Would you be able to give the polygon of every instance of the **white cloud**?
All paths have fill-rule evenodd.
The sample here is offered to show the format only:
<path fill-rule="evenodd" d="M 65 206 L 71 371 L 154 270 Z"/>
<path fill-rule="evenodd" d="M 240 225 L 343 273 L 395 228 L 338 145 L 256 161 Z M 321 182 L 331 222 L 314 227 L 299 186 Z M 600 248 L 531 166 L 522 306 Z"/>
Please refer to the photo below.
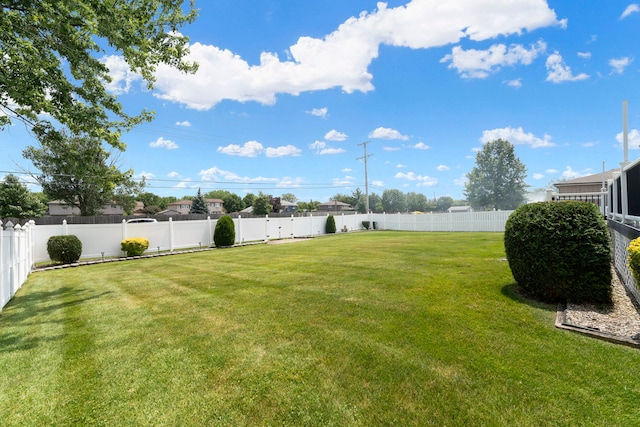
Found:
<path fill-rule="evenodd" d="M 466 174 L 464 175 L 463 175 L 458 178 L 454 179 L 454 185 L 459 186 L 465 186 L 468 182 L 468 178 Z"/>
<path fill-rule="evenodd" d="M 411 181 L 417 181 L 417 186 L 436 186 L 438 183 L 438 179 L 427 176 L 418 175 L 413 172 L 404 173 L 398 172 L 393 178 L 399 179 L 403 179 Z"/>
<path fill-rule="evenodd" d="M 570 166 L 567 166 L 565 170 L 562 172 L 561 177 L 562 180 L 570 180 L 578 178 L 589 175 L 591 174 L 591 170 L 587 169 L 582 172 L 577 171 L 573 170 Z"/>
<path fill-rule="evenodd" d="M 634 13 L 640 12 L 640 6 L 637 4 L 629 4 L 625 9 L 619 18 L 620 20 L 624 19 L 630 15 Z"/>
<path fill-rule="evenodd" d="M 277 187 L 290 188 L 299 188 L 304 183 L 304 179 L 303 179 L 299 177 L 295 178 L 286 177 L 282 179 L 276 184 Z"/>
<path fill-rule="evenodd" d="M 548 73 L 546 81 L 554 83 L 559 83 L 584 80 L 589 78 L 589 75 L 585 73 L 581 73 L 577 75 L 573 75 L 570 67 L 565 64 L 561 55 L 556 51 L 547 58 L 546 65 Z"/>
<path fill-rule="evenodd" d="M 187 127 L 191 127 L 191 123 L 190 122 L 185 120 L 186 121 L 180 121 L 176 122 L 176 125 L 179 126 Z"/>
<path fill-rule="evenodd" d="M 142 179 L 143 178 L 148 180 L 154 178 L 155 176 L 154 174 L 150 172 L 143 171 L 138 174 L 134 176 L 138 179 Z"/>
<path fill-rule="evenodd" d="M 383 150 L 389 152 L 400 151 L 400 147 L 383 146 Z"/>
<path fill-rule="evenodd" d="M 538 173 L 534 173 L 533 175 L 533 179 L 535 180 L 539 180 L 544 178 L 545 176 L 545 175 Z"/>
<path fill-rule="evenodd" d="M 397 164 L 396 167 L 399 168 L 406 168 L 407 166 L 403 164 Z"/>
<path fill-rule="evenodd" d="M 446 165 L 438 165 L 436 169 L 439 171 L 446 171 L 450 170 L 450 167 Z"/>
<path fill-rule="evenodd" d="M 522 87 L 522 79 L 520 78 L 516 79 L 510 80 L 503 82 L 507 85 L 511 87 L 518 88 Z"/>
<path fill-rule="evenodd" d="M 613 68 L 612 73 L 617 74 L 622 74 L 627 66 L 629 66 L 633 61 L 633 59 L 629 57 L 621 57 L 623 58 L 618 58 L 610 59 L 609 61 L 609 65 Z"/>
<path fill-rule="evenodd" d="M 557 19 L 554 11 L 543 0 L 499 1 L 473 1 L 453 0 L 437 3 L 433 1 L 413 0 L 402 6 L 388 8 L 386 3 L 377 2 L 377 9 L 346 20 L 332 32 L 320 38 L 301 36 L 287 51 L 283 60 L 274 52 L 260 52 L 258 64 L 252 64 L 228 49 L 196 42 L 189 45 L 190 53 L 187 59 L 199 63 L 199 71 L 191 76 L 163 64 L 157 68 L 154 96 L 182 104 L 194 109 L 207 110 L 225 99 L 242 102 L 253 101 L 265 104 L 275 104 L 277 94 L 297 95 L 303 92 L 324 90 L 338 87 L 348 94 L 355 91 L 366 92 L 374 89 L 369 66 L 379 54 L 379 46 L 384 45 L 417 49 L 425 49 L 458 43 L 464 39 L 481 41 L 551 26 L 565 26 L 567 21 Z M 121 84 L 117 78 L 113 84 Z"/>
<path fill-rule="evenodd" d="M 275 178 L 257 177 L 253 177 L 241 176 L 233 172 L 227 171 L 214 166 L 215 167 L 200 171 L 199 175 L 202 181 L 212 181 L 219 182 L 219 181 L 247 183 L 275 183 L 279 180 Z"/>
<path fill-rule="evenodd" d="M 188 178 L 186 178 L 174 186 L 173 188 L 180 189 L 188 188 L 193 186 L 191 182 L 192 180 Z"/>
<path fill-rule="evenodd" d="M 340 132 L 334 129 L 330 130 L 332 131 L 327 132 L 324 137 L 326 140 L 335 141 L 343 141 L 347 139 L 349 137 L 344 133 Z"/>
<path fill-rule="evenodd" d="M 236 144 L 231 144 L 227 146 L 223 147 L 218 147 L 217 151 L 224 154 L 243 157 L 256 157 L 264 152 L 264 147 L 260 142 L 256 141 L 249 141 L 241 146 Z"/>
<path fill-rule="evenodd" d="M 557 169 L 547 169 L 545 172 L 549 174 L 555 174 L 559 172 Z"/>
<path fill-rule="evenodd" d="M 149 146 L 153 148 L 164 148 L 168 150 L 172 150 L 180 148 L 179 147 L 175 142 L 167 139 L 162 138 L 164 137 L 160 137 L 155 141 L 149 143 Z"/>
<path fill-rule="evenodd" d="M 492 45 L 488 50 L 479 50 L 473 49 L 465 50 L 459 46 L 453 47 L 451 54 L 448 54 L 439 61 L 442 63 L 450 62 L 448 68 L 456 70 L 464 78 L 486 78 L 491 74 L 496 72 L 505 66 L 514 66 L 519 64 L 526 65 L 530 65 L 534 59 L 546 50 L 546 43 L 539 41 L 535 44 L 532 44 L 529 49 L 521 45 L 512 44 L 508 47 L 503 44 L 498 44 Z"/>
<path fill-rule="evenodd" d="M 408 140 L 408 136 L 402 135 L 399 131 L 389 128 L 379 127 L 369 133 L 369 138 L 375 139 L 394 140 Z"/>
<path fill-rule="evenodd" d="M 181 176 L 178 172 L 174 171 L 173 171 L 168 174 L 167 173 L 167 177 L 172 178 L 180 178 Z"/>
<path fill-rule="evenodd" d="M 372 185 L 376 187 L 384 187 L 384 182 L 379 180 L 374 180 L 373 182 L 372 180 Z"/>
<path fill-rule="evenodd" d="M 339 154 L 347 151 L 342 148 L 335 148 L 327 146 L 326 142 L 322 141 L 315 141 L 314 143 L 310 144 L 309 148 L 316 151 L 317 154 L 322 155 Z"/>
<path fill-rule="evenodd" d="M 578 51 L 577 56 L 583 59 L 590 59 L 592 55 L 591 52 L 579 52 Z"/>
<path fill-rule="evenodd" d="M 302 151 L 298 148 L 292 145 L 285 145 L 287 146 L 282 146 L 274 148 L 270 147 L 266 149 L 265 153 L 267 157 L 280 157 L 293 156 L 293 157 L 301 155 Z"/>
<path fill-rule="evenodd" d="M 628 149 L 640 149 L 640 131 L 637 129 L 631 129 L 628 133 Z M 621 132 L 616 135 L 616 139 L 620 144 L 621 147 L 623 143 L 623 133 Z"/>
<path fill-rule="evenodd" d="M 307 111 L 307 113 L 317 117 L 323 118 L 327 118 L 328 116 L 328 109 L 327 107 L 323 107 L 321 108 L 315 108 L 310 111 Z"/>
<path fill-rule="evenodd" d="M 427 150 L 431 148 L 430 146 L 422 142 L 419 142 L 413 146 L 413 148 L 421 150 Z"/>
<path fill-rule="evenodd" d="M 342 148 L 338 148 L 328 147 L 321 150 L 320 150 L 319 154 L 321 155 L 336 154 L 340 154 L 346 152 L 346 150 Z"/>
<path fill-rule="evenodd" d="M 343 171 L 341 172 L 348 173 L 354 171 L 350 168 L 345 168 L 341 170 Z"/>
<path fill-rule="evenodd" d="M 545 134 L 543 138 L 536 137 L 533 133 L 525 133 L 522 127 L 515 128 L 509 127 L 482 131 L 484 132 L 480 139 L 483 144 L 498 139 L 503 139 L 508 141 L 515 145 L 528 145 L 533 148 L 548 147 L 552 147 L 556 145 L 551 140 L 551 135 Z"/>
<path fill-rule="evenodd" d="M 105 81 L 104 85 L 107 90 L 117 95 L 123 94 L 129 92 L 134 82 L 142 80 L 142 78 L 139 74 L 132 72 L 129 66 L 122 56 L 114 55 L 110 55 L 102 58 L 101 61 L 109 70 L 109 75 L 113 81 L 106 83 Z"/>

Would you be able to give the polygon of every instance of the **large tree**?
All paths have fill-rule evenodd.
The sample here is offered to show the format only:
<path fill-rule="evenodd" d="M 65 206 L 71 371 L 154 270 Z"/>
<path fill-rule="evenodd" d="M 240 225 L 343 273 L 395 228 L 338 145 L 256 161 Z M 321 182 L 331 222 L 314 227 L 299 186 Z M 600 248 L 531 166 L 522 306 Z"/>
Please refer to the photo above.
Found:
<path fill-rule="evenodd" d="M 51 200 L 63 200 L 67 205 L 78 207 L 82 216 L 98 215 L 103 206 L 114 203 L 121 206 L 127 214 L 135 207 L 136 197 L 142 190 L 145 184 L 134 180 L 132 170 L 120 171 L 117 165 L 117 157 L 105 148 L 99 139 L 87 135 L 75 136 L 64 133 L 61 140 L 56 136 L 43 137 L 39 148 L 29 146 L 22 153 L 41 173 L 33 176 L 41 186 L 45 195 Z"/>
<path fill-rule="evenodd" d="M 253 203 L 253 215 L 267 215 L 273 210 L 273 206 L 269 203 L 270 201 L 270 197 L 260 192 L 258 196 L 255 199 Z"/>
<path fill-rule="evenodd" d="M 525 194 L 527 186 L 525 182 L 526 172 L 526 167 L 515 154 L 514 146 L 508 141 L 502 139 L 498 139 L 485 144 L 482 150 L 477 153 L 476 160 L 476 165 L 467 176 L 468 180 L 465 190 L 465 194 L 471 206 L 477 210 L 509 210 L 514 209 L 526 202 Z"/>
<path fill-rule="evenodd" d="M 384 211 L 389 213 L 402 212 L 406 212 L 407 203 L 406 202 L 406 196 L 400 190 L 394 189 L 390 189 L 388 190 L 384 190 L 382 196 L 382 204 Z"/>
<path fill-rule="evenodd" d="M 153 87 L 155 70 L 159 64 L 166 64 L 186 72 L 194 72 L 197 66 L 184 60 L 188 52 L 188 39 L 179 32 L 180 27 L 195 20 L 197 13 L 191 0 L 188 7 L 183 7 L 183 1 L 157 0 L 116 1 L 110 0 L 75 0 L 71 1 L 49 0 L 12 0 L 2 2 L 0 13 L 0 112 L 0 126 L 8 125 L 13 120 L 20 120 L 31 126 L 37 135 L 47 134 L 61 136 L 49 120 L 62 124 L 76 134 L 85 134 L 121 147 L 120 132 L 140 122 L 151 118 L 151 114 L 145 110 L 134 116 L 125 112 L 113 93 L 108 92 L 107 84 L 112 82 L 108 63 L 124 65 L 145 80 L 149 90 Z"/>
<path fill-rule="evenodd" d="M 0 184 L 0 218 L 17 218 L 22 219 L 42 216 L 46 210 L 45 206 L 34 193 L 31 193 L 25 185 L 19 181 L 18 177 L 12 174 L 8 174 Z"/>

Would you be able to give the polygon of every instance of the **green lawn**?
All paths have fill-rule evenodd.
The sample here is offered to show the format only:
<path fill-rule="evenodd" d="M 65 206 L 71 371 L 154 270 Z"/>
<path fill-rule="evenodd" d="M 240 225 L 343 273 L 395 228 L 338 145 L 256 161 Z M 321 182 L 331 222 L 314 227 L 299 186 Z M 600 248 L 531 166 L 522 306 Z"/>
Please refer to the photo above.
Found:
<path fill-rule="evenodd" d="M 441 233 L 363 232 L 319 238 L 293 244 L 251 246 L 34 273 L 9 305 L 0 314 L 0 424 L 7 426 L 79 425 L 220 426 L 431 426 L 620 426 L 640 424 L 640 352 L 554 328 L 555 307 L 519 299 L 504 253 L 501 233 Z"/>

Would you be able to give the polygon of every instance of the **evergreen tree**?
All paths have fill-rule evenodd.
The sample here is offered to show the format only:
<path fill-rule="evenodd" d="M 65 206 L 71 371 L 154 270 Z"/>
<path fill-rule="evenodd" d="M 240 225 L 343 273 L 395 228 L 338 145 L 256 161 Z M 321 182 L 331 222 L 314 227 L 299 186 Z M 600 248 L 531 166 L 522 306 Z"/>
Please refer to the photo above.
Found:
<path fill-rule="evenodd" d="M 258 197 L 254 200 L 253 205 L 253 215 L 267 215 L 271 212 L 273 208 L 269 201 L 269 196 L 260 193 Z"/>
<path fill-rule="evenodd" d="M 36 195 L 30 192 L 24 184 L 20 183 L 18 178 L 12 174 L 8 174 L 0 184 L 0 218 L 17 218 L 22 219 L 42 216 L 46 209 L 45 205 L 40 201 Z"/>
<path fill-rule="evenodd" d="M 192 214 L 209 214 L 210 212 L 205 200 L 199 187 L 196 197 L 192 201 L 191 207 L 189 213 Z"/>

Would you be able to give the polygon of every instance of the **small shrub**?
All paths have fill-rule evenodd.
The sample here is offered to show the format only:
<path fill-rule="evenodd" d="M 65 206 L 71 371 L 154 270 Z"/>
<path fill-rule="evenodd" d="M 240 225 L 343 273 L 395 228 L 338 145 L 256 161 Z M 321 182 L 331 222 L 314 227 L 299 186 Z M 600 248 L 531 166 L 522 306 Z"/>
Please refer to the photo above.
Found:
<path fill-rule="evenodd" d="M 68 264 L 78 261 L 82 253 L 82 242 L 74 235 L 58 235 L 49 237 L 47 244 L 47 251 L 49 256 L 52 261 Z"/>
<path fill-rule="evenodd" d="M 576 302 L 611 303 L 611 256 L 610 237 L 603 217 L 595 204 L 573 201 L 566 202 L 547 202 L 535 203 L 522 206 L 512 213 L 505 226 L 504 242 L 507 258 L 513 275 L 518 284 L 532 294 L 545 301 L 552 302 Z"/>
<path fill-rule="evenodd" d="M 235 240 L 235 226 L 233 220 L 230 216 L 226 215 L 218 219 L 215 226 L 214 235 L 214 243 L 216 247 L 234 246 Z"/>
<path fill-rule="evenodd" d="M 138 256 L 142 255 L 149 246 L 149 240 L 145 238 L 128 238 L 121 241 L 121 247 L 122 251 L 126 252 L 127 257 Z"/>
<path fill-rule="evenodd" d="M 336 233 L 336 226 L 335 219 L 333 215 L 328 215 L 326 221 L 325 228 L 325 232 L 328 234 Z"/>
<path fill-rule="evenodd" d="M 628 258 L 628 265 L 636 282 L 636 286 L 640 286 L 640 238 L 635 238 L 637 239 L 632 240 L 627 248 Z"/>
<path fill-rule="evenodd" d="M 370 221 L 362 221 L 362 224 L 363 228 L 368 230 L 370 225 Z"/>

